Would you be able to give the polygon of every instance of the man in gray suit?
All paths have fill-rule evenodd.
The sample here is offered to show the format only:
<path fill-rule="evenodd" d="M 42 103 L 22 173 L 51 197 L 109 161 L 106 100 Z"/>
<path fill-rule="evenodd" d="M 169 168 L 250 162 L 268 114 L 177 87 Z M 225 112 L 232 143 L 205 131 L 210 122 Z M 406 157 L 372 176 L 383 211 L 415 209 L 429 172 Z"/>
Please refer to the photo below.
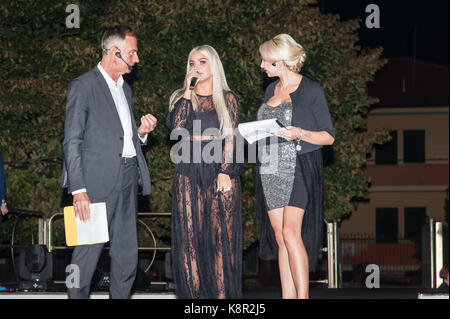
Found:
<path fill-rule="evenodd" d="M 111 269 L 110 274 L 110 298 L 128 298 L 136 275 L 138 256 L 136 223 L 138 186 L 141 186 L 143 195 L 149 195 L 151 190 L 150 176 L 140 144 L 145 144 L 149 133 L 155 129 L 157 121 L 153 115 L 147 114 L 141 118 L 141 124 L 138 129 L 133 115 L 132 94 L 130 86 L 123 80 L 122 75 L 131 72 L 132 66 L 139 62 L 136 33 L 129 28 L 120 26 L 107 30 L 102 37 L 102 46 L 103 54 L 101 62 L 93 69 L 72 81 L 68 89 L 65 120 L 65 134 L 63 143 L 64 155 L 64 165 L 61 185 L 68 188 L 68 192 L 73 195 L 73 204 L 76 216 L 84 222 L 90 219 L 89 203 L 106 202 L 110 242 Z M 75 246 L 70 263 L 79 267 L 79 287 L 68 288 L 69 298 L 89 298 L 91 281 L 103 248 L 103 244 Z"/>

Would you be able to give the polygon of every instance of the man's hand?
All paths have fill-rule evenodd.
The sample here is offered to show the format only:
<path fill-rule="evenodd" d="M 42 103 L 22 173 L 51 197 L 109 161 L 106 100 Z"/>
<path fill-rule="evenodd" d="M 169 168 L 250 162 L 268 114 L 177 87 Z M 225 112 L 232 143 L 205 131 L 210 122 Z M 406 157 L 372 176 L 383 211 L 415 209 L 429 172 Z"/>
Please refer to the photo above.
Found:
<path fill-rule="evenodd" d="M 2 202 L 1 205 L 1 211 L 2 215 L 6 215 L 8 212 L 8 210 L 6 202 Z"/>
<path fill-rule="evenodd" d="M 90 201 L 88 196 L 86 192 L 84 192 L 77 194 L 73 195 L 73 205 L 76 217 L 77 216 L 79 216 L 80 220 L 83 222 L 90 220 Z"/>
<path fill-rule="evenodd" d="M 141 124 L 138 130 L 138 132 L 139 136 L 143 138 L 145 135 L 153 131 L 157 125 L 157 120 L 153 115 L 149 114 L 148 114 L 142 117 L 141 118 Z"/>

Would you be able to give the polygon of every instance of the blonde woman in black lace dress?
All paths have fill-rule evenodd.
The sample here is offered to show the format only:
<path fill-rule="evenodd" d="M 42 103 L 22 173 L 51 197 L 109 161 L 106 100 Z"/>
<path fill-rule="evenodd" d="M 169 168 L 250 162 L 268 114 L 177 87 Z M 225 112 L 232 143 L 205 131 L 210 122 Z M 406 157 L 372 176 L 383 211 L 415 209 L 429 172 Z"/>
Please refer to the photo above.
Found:
<path fill-rule="evenodd" d="M 239 106 L 237 97 L 228 87 L 221 61 L 215 49 L 206 45 L 194 48 L 189 54 L 184 88 L 174 91 L 170 99 L 170 106 L 166 124 L 172 130 L 171 139 L 181 139 L 172 147 L 171 158 L 176 163 L 173 181 L 172 206 L 172 234 L 171 239 L 174 280 L 177 298 L 241 298 L 242 235 L 241 210 L 241 186 L 239 177 L 243 165 L 235 163 L 235 131 L 239 123 Z M 195 86 L 190 89 L 191 82 L 194 77 L 198 79 Z"/>

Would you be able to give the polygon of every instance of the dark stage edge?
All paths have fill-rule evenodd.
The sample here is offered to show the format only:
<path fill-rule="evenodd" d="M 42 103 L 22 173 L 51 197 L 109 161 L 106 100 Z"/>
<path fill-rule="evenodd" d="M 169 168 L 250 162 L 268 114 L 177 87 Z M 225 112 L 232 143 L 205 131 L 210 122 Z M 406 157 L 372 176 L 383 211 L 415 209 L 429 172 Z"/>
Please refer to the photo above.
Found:
<path fill-rule="evenodd" d="M 330 289 L 323 287 L 310 288 L 310 299 L 417 299 L 449 299 L 449 294 L 444 292 L 433 289 L 415 288 L 377 288 L 379 289 L 357 288 Z M 277 287 L 270 288 L 265 288 L 261 289 L 244 291 L 243 299 L 281 299 L 281 289 Z"/>
<path fill-rule="evenodd" d="M 355 288 L 331 289 L 320 287 L 320 288 L 310 288 L 310 299 L 317 299 L 321 300 L 326 299 L 416 299 L 449 299 L 448 293 L 431 289 L 415 288 L 383 288 L 375 289 Z M 67 294 L 63 291 L 31 292 L 9 291 L 0 292 L 0 300 L 5 299 L 67 299 Z M 266 299 L 281 299 L 281 291 L 279 287 L 273 287 L 265 287 L 261 289 L 249 290 L 244 290 L 243 295 L 243 299 L 263 300 Z M 132 295 L 132 299 L 176 299 L 174 292 L 155 291 L 153 292 L 137 292 Z M 91 293 L 91 299 L 109 299 L 108 292 L 95 292 Z"/>

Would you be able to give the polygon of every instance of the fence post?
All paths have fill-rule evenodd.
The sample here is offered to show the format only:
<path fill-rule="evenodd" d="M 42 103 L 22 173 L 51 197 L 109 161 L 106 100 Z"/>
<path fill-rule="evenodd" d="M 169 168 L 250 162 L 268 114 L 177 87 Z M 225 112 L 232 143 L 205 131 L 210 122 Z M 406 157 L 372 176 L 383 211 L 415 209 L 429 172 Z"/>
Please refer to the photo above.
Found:
<path fill-rule="evenodd" d="M 38 221 L 38 244 L 41 245 L 47 245 L 47 228 L 46 226 L 47 224 L 45 216 L 44 218 L 39 218 Z"/>
<path fill-rule="evenodd" d="M 334 279 L 333 277 L 333 273 L 332 268 L 333 270 L 332 257 L 332 249 L 333 251 L 332 242 L 332 226 L 333 225 L 328 222 L 327 223 L 327 253 L 328 259 L 327 257 L 328 269 L 328 288 L 333 288 Z"/>
<path fill-rule="evenodd" d="M 342 278 L 341 274 L 340 257 L 339 240 L 338 225 L 337 221 L 333 221 L 334 242 L 334 264 L 335 282 L 334 287 L 336 288 L 340 288 L 341 286 L 341 278 Z"/>
<path fill-rule="evenodd" d="M 430 284 L 431 288 L 436 288 L 435 285 L 436 280 L 435 279 L 435 247 L 434 234 L 435 230 L 434 219 L 430 218 L 430 267 L 431 274 L 430 279 L 431 283 Z"/>
<path fill-rule="evenodd" d="M 327 222 L 327 240 L 328 252 L 327 250 L 328 256 L 328 288 L 337 288 L 336 281 L 336 274 L 337 276 L 336 267 L 336 244 L 335 223 L 333 222 Z"/>
<path fill-rule="evenodd" d="M 443 282 L 442 278 L 440 278 L 439 274 L 441 269 L 443 268 L 443 226 L 442 222 L 436 222 L 435 225 L 435 232 L 434 236 L 435 240 L 435 245 L 434 243 L 435 249 L 435 288 L 439 287 L 442 283 Z"/>

